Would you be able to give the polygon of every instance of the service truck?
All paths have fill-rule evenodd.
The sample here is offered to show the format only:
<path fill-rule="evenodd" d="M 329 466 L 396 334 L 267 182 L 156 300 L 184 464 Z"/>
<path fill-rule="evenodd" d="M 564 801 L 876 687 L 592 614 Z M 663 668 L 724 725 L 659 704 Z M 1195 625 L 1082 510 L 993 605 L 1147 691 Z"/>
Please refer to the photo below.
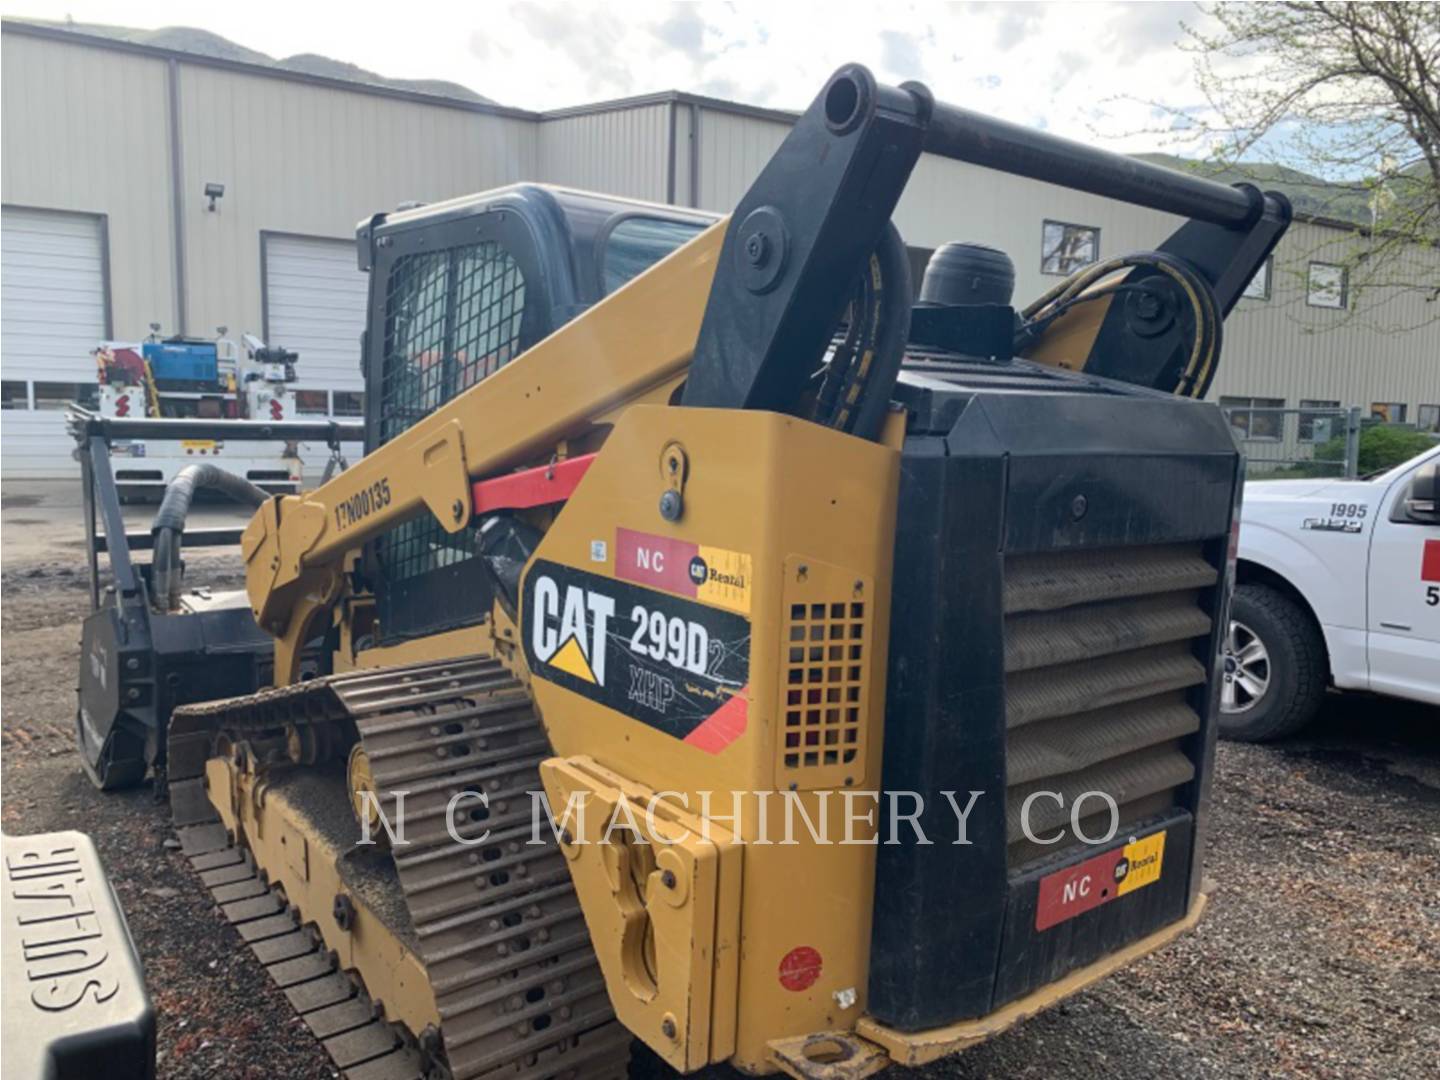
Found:
<path fill-rule="evenodd" d="M 1439 445 L 1383 473 L 1355 479 L 1296 479 L 1250 482 L 1244 487 L 1235 591 L 1224 658 L 1220 733 L 1234 739 L 1257 742 L 1296 733 L 1315 715 L 1328 689 L 1368 691 L 1440 706 L 1440 449 Z"/>

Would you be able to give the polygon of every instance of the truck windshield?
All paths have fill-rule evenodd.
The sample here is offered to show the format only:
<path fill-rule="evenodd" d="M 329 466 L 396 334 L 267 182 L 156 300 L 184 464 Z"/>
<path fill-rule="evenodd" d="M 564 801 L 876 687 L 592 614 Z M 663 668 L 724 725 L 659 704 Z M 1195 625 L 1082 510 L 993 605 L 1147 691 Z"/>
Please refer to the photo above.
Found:
<path fill-rule="evenodd" d="M 704 228 L 704 224 L 645 217 L 634 217 L 623 220 L 612 229 L 606 240 L 603 261 L 603 290 L 608 295 L 694 237 Z"/>

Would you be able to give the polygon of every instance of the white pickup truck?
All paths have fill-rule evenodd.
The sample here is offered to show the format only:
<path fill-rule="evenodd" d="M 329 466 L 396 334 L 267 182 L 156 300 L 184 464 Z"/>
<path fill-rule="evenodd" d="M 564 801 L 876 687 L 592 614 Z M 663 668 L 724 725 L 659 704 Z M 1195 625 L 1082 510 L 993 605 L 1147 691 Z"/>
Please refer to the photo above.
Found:
<path fill-rule="evenodd" d="M 1237 566 L 1237 582 L 1225 648 L 1220 730 L 1228 738 L 1249 741 L 1277 738 L 1298 731 L 1316 712 L 1328 687 L 1368 691 L 1440 705 L 1440 450 L 1437 446 L 1384 473 L 1356 480 L 1315 479 L 1250 482 L 1244 488 Z"/>

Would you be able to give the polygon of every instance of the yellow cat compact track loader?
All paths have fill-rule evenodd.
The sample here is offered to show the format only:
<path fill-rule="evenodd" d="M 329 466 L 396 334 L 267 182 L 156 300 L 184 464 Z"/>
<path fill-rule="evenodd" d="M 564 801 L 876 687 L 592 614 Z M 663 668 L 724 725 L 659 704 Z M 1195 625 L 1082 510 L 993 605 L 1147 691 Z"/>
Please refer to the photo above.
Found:
<path fill-rule="evenodd" d="M 251 611 L 274 642 L 273 684 L 248 695 L 175 708 L 151 765 L 164 772 L 184 850 L 226 915 L 348 1077 L 572 1078 L 722 1069 L 851 1078 L 960 1051 L 1172 939 L 1201 915 L 1200 871 L 1241 460 L 1219 410 L 1199 402 L 1218 364 L 1223 319 L 1289 224 L 1283 197 L 1192 178 L 937 104 L 921 86 L 887 87 L 850 65 L 833 76 L 727 218 L 528 184 L 374 218 L 359 227 L 359 262 L 370 273 L 365 458 L 314 492 L 265 501 L 241 540 Z M 953 243 L 934 253 L 915 301 L 906 251 L 889 219 L 925 152 L 1178 214 L 1188 220 L 1156 250 L 1109 259 L 1080 271 L 1022 310 L 1012 308 L 1013 265 L 997 250 Z"/>

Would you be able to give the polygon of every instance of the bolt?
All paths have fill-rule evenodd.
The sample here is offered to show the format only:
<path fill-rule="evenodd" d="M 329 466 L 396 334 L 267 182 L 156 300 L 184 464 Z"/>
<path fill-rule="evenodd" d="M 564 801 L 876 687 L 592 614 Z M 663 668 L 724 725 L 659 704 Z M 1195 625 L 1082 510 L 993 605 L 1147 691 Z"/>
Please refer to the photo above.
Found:
<path fill-rule="evenodd" d="M 662 1022 L 661 1026 L 661 1030 L 665 1037 L 674 1040 L 678 1031 L 675 1022 L 672 1017 L 666 1016 Z"/>
<path fill-rule="evenodd" d="M 1088 499 L 1082 494 L 1077 494 L 1073 499 L 1071 505 L 1071 515 L 1073 519 L 1078 520 L 1085 516 L 1088 508 Z"/>
<path fill-rule="evenodd" d="M 138 670 L 139 666 L 138 658 L 132 657 L 126 661 L 127 670 L 134 671 Z"/>
<path fill-rule="evenodd" d="M 678 458 L 672 455 L 667 462 L 669 471 L 673 474 L 678 472 L 679 464 Z"/>
<path fill-rule="evenodd" d="M 677 884 L 677 879 L 674 872 L 667 869 L 662 873 L 661 880 L 664 887 L 673 890 Z"/>
<path fill-rule="evenodd" d="M 461 500 L 456 499 L 452 506 L 452 513 L 454 520 L 458 521 L 462 520 L 464 512 L 464 506 Z"/>
<path fill-rule="evenodd" d="M 679 520 L 683 513 L 683 500 L 679 492 L 672 489 L 664 492 L 660 498 L 659 511 L 662 518 L 667 521 L 674 522 Z"/>
<path fill-rule="evenodd" d="M 745 251 L 747 259 L 752 266 L 760 267 L 764 265 L 768 259 L 770 245 L 768 238 L 763 232 L 758 231 L 751 234 L 745 241 Z"/>
<path fill-rule="evenodd" d="M 1136 302 L 1136 312 L 1141 318 L 1149 320 L 1157 318 L 1161 312 L 1161 305 L 1160 298 L 1150 291 L 1140 292 Z"/>

